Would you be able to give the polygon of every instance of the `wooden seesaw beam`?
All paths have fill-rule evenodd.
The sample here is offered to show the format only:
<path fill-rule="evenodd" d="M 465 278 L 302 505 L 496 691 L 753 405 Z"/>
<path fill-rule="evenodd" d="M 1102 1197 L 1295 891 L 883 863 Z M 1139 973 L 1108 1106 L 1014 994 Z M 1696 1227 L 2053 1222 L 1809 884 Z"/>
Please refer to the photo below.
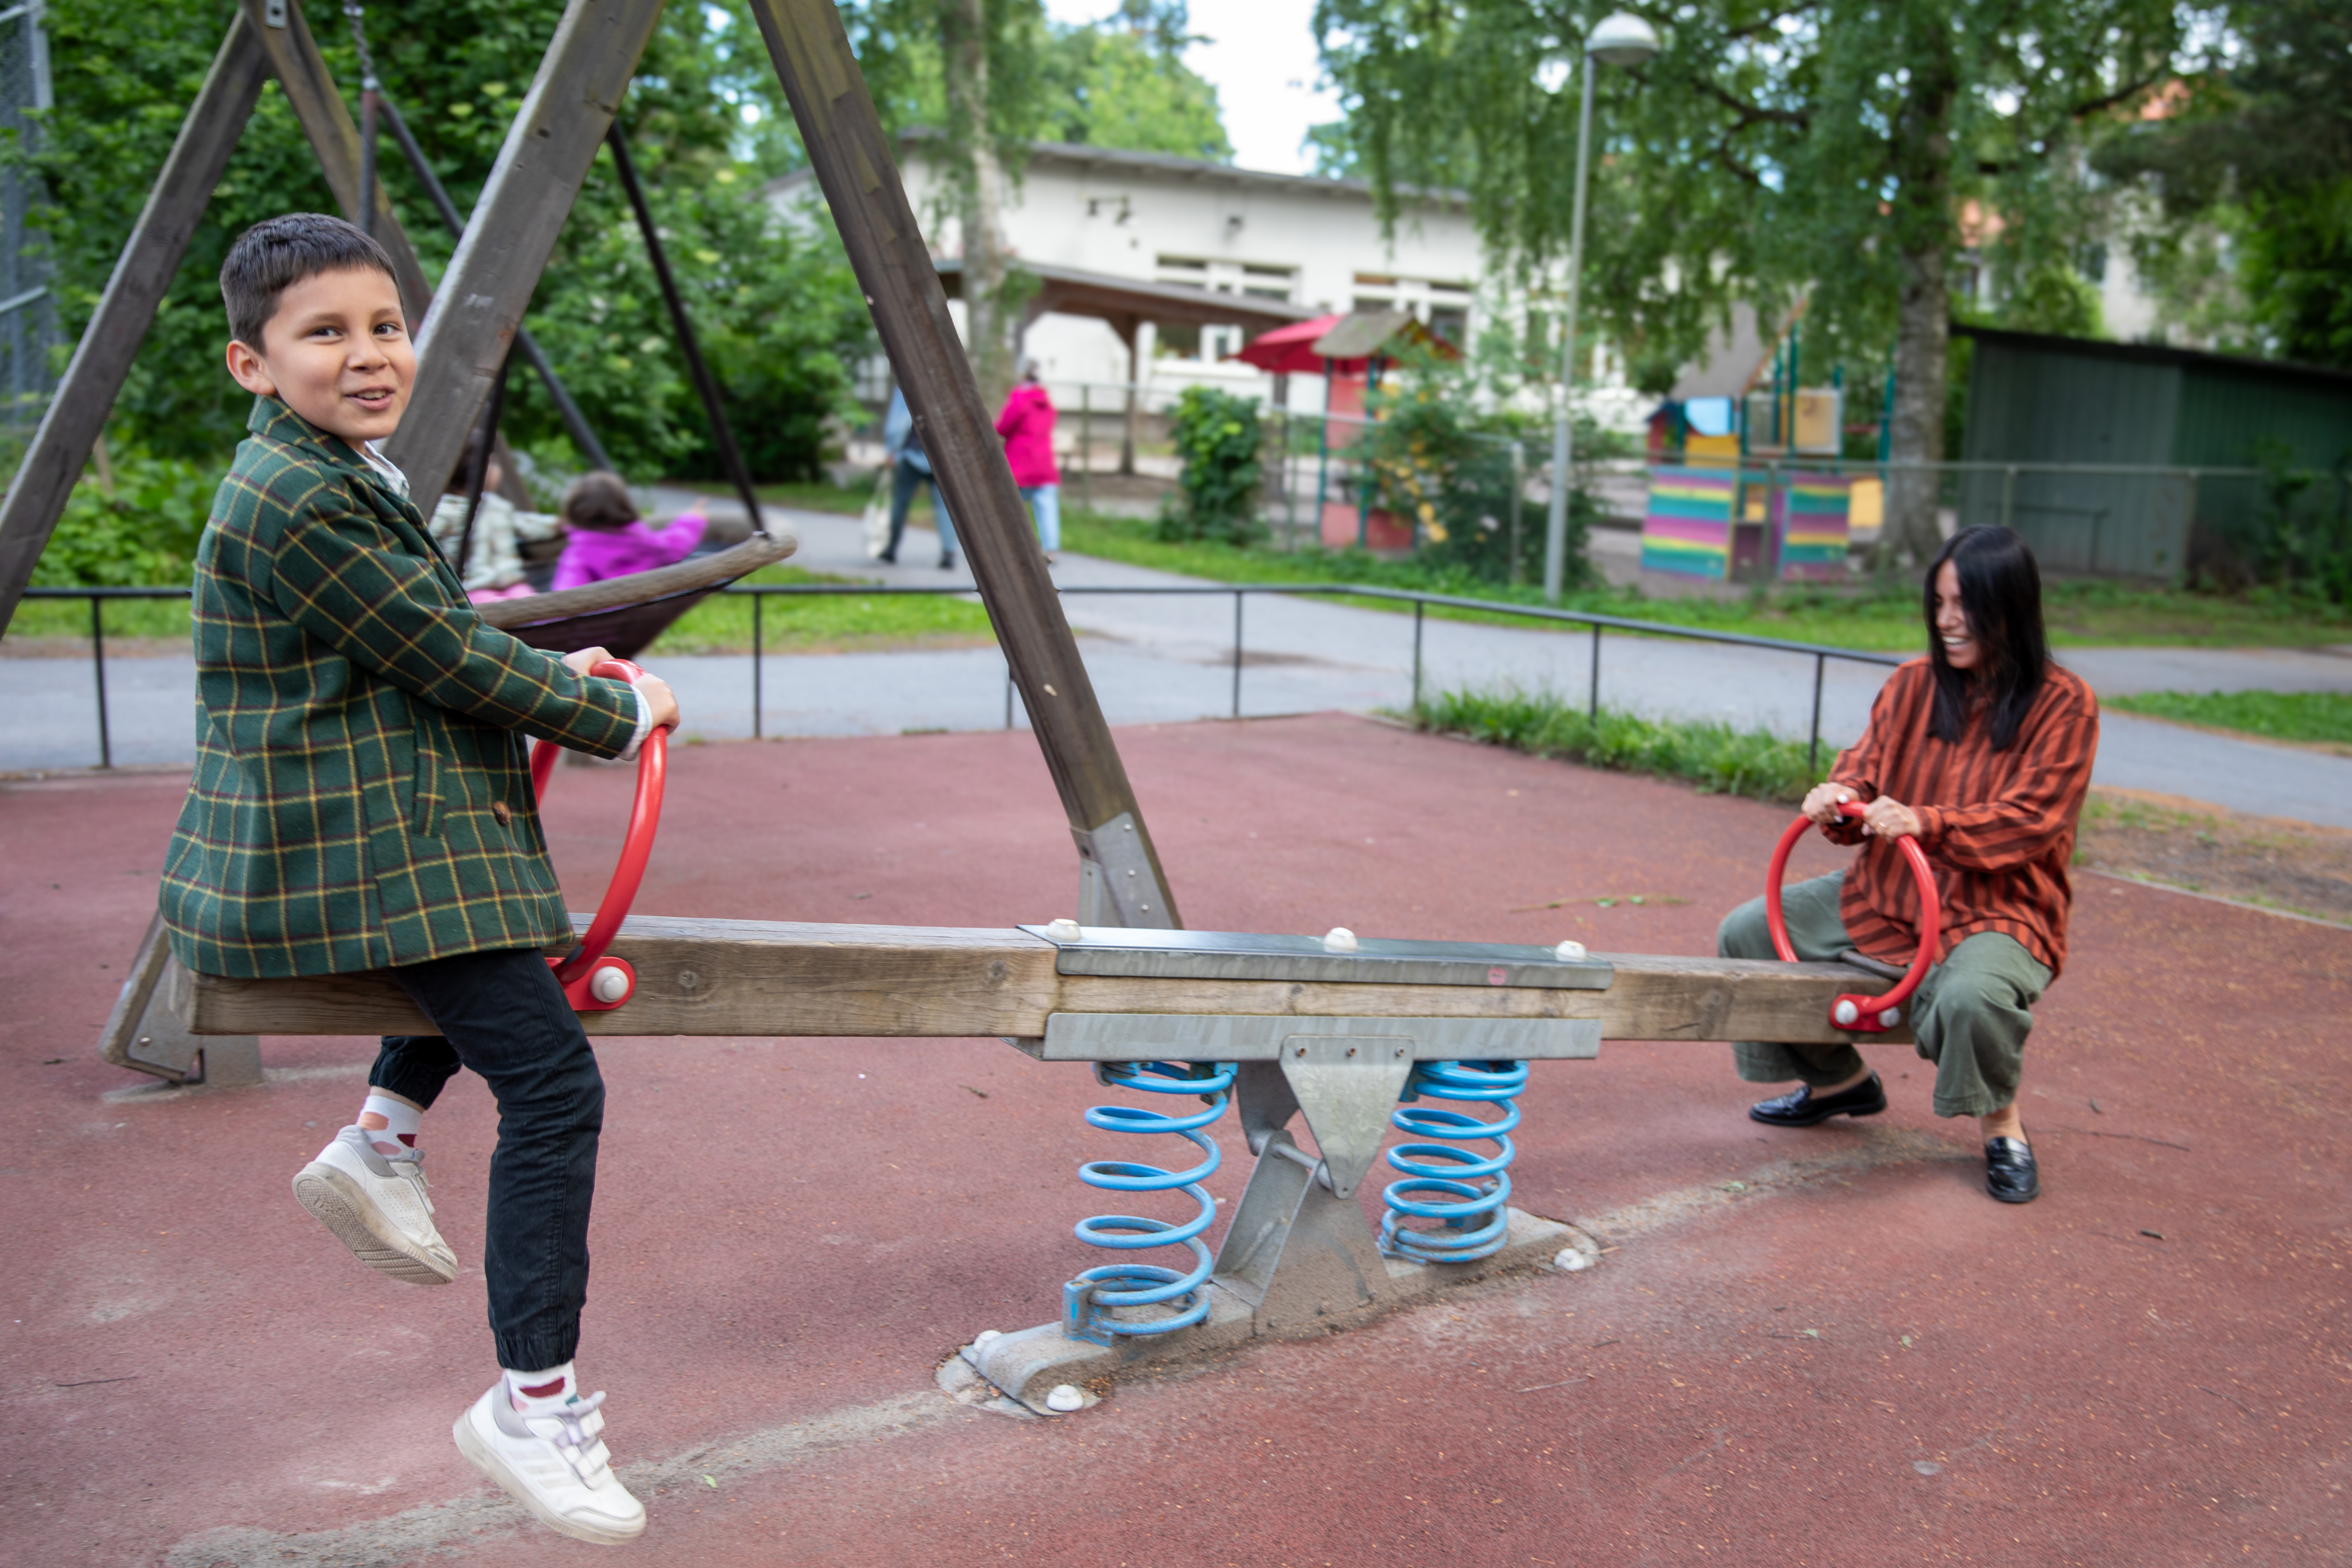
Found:
<path fill-rule="evenodd" d="M 1565 989 L 1553 984 L 1392 984 L 1362 980 L 1267 980 L 1061 973 L 1056 944 L 1019 929 L 902 927 L 642 917 L 627 920 L 610 951 L 635 967 L 637 992 L 620 1008 L 582 1015 L 590 1034 L 616 1036 L 975 1037 L 1041 1038 L 1053 1014 L 1600 1020 L 1603 1039 L 1831 1043 L 1856 1037 L 1829 1026 L 1831 1004 L 1861 979 L 1845 966 L 1654 955 L 1593 954 L 1608 970 L 1603 989 Z M 194 1035 L 370 1035 L 432 1032 L 396 984 L 383 973 L 303 979 L 252 980 L 189 975 L 173 966 L 170 1005 Z M 1900 1029 L 1875 1038 L 1907 1042 Z"/>

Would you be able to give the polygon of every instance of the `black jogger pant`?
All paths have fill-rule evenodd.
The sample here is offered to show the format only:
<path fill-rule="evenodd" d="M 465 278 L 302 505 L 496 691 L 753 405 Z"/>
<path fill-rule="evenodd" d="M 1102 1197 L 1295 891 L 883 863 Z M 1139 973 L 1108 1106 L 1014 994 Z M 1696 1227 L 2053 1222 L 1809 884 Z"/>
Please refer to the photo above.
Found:
<path fill-rule="evenodd" d="M 484 1258 L 488 1313 L 500 1366 L 529 1372 L 552 1367 L 574 1358 L 589 1268 L 587 1235 L 604 1105 L 602 1076 L 581 1024 L 538 949 L 468 953 L 396 968 L 391 972 L 440 1035 L 383 1037 L 369 1083 L 427 1109 L 461 1066 L 485 1079 L 499 1110 L 499 1132 L 490 1165 Z"/>

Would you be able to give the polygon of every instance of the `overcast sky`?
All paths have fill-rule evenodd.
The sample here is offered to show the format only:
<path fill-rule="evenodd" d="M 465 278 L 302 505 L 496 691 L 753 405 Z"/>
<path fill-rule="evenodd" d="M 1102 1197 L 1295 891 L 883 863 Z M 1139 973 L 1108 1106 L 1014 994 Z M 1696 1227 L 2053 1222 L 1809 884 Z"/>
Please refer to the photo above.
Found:
<path fill-rule="evenodd" d="M 1301 147 L 1308 125 L 1338 118 L 1338 105 L 1329 91 L 1315 89 L 1320 72 L 1311 26 L 1314 0 L 1190 0 L 1192 31 L 1213 41 L 1192 47 L 1186 64 L 1217 88 L 1225 126 L 1240 166 L 1285 173 L 1310 173 L 1313 160 Z M 1116 0 L 1045 0 L 1048 12 L 1057 22 L 1097 22 L 1116 10 Z"/>

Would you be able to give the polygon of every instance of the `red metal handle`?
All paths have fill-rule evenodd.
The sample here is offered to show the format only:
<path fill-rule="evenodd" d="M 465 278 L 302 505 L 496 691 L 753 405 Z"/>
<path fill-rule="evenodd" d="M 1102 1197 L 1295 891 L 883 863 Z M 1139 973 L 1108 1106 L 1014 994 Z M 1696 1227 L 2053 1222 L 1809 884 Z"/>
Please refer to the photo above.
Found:
<path fill-rule="evenodd" d="M 576 1011 L 601 1011 L 619 1007 L 635 993 L 635 969 L 625 960 L 605 955 L 642 882 L 657 829 L 666 780 L 667 728 L 655 727 L 640 747 L 636 794 L 618 865 L 581 946 L 568 957 L 549 957 L 549 963 Z M 543 800 L 561 747 L 543 738 L 535 742 L 530 762 L 535 797 Z M 609 659 L 593 666 L 591 676 L 634 680 L 645 672 L 627 660 Z"/>
<path fill-rule="evenodd" d="M 1877 998 L 1843 993 L 1833 1002 L 1831 1016 L 1833 1026 L 1858 1032 L 1882 1033 L 1902 1023 L 1902 1010 L 1933 964 L 1940 939 L 1940 898 L 1932 869 L 1915 838 L 1906 834 L 1895 838 L 1912 869 L 1920 901 L 1920 945 L 1909 970 L 1893 990 Z M 1800 815 L 1782 833 L 1769 865 L 1766 895 L 1768 927 L 1777 955 L 1785 962 L 1798 962 L 1783 917 L 1781 892 L 1787 859 L 1812 819 Z M 1864 804 L 1848 800 L 1838 806 L 1842 815 L 1858 818 L 1866 815 Z"/>

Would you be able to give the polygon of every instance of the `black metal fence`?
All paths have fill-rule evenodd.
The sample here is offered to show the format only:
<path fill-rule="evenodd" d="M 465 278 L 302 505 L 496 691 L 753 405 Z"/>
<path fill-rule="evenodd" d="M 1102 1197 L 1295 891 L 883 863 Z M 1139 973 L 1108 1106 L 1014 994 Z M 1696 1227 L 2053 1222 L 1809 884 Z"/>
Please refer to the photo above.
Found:
<path fill-rule="evenodd" d="M 1603 632 L 1681 639 L 1811 657 L 1814 662 L 1808 761 L 1818 766 L 1823 684 L 1827 662 L 1833 659 L 1890 668 L 1902 662 L 1897 656 L 1616 616 L 1436 594 L 1340 584 L 1293 584 L 1058 585 L 1062 596 L 1230 596 L 1234 605 L 1230 718 L 1243 717 L 1245 604 L 1251 595 L 1349 598 L 1412 605 L 1412 700 L 1417 710 L 1423 696 L 1423 630 L 1427 611 L 1435 608 L 1588 628 L 1591 640 L 1587 715 L 1598 719 Z M 720 592 L 752 598 L 752 734 L 762 736 L 764 605 L 768 598 L 973 595 L 970 586 L 804 584 L 735 584 Z M 185 598 L 189 589 L 170 587 L 37 587 L 26 590 L 26 599 L 87 600 L 101 768 L 113 766 L 106 688 L 104 605 L 110 600 Z M 1003 725 L 1013 728 L 1014 695 L 1008 670 Z"/>

